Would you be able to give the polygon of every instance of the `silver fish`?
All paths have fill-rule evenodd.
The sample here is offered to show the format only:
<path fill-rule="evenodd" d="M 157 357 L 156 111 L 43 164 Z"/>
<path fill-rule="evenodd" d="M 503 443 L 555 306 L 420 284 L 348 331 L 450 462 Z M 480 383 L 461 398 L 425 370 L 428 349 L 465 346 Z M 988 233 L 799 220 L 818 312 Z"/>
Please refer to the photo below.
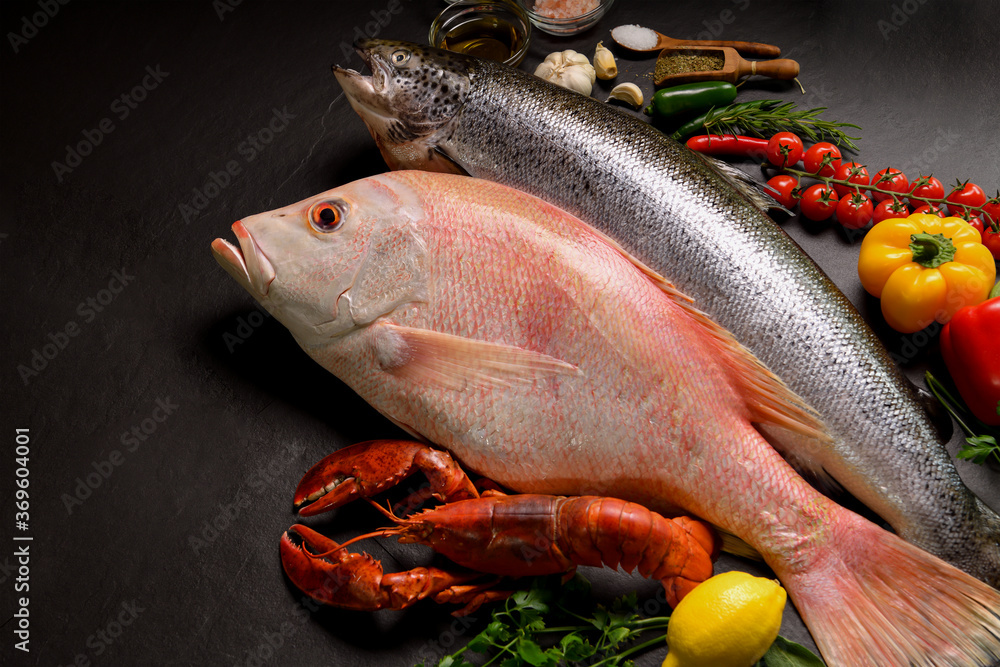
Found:
<path fill-rule="evenodd" d="M 641 120 L 591 98 L 552 85 L 526 73 L 493 62 L 410 43 L 366 39 L 355 46 L 373 73 L 369 76 L 334 66 L 335 76 L 370 131 L 390 167 L 464 173 L 508 185 L 545 199 L 590 223 L 695 299 L 697 306 L 723 325 L 820 413 L 834 444 L 821 446 L 770 427 L 762 427 L 777 449 L 816 480 L 835 480 L 884 519 L 904 538 L 996 587 L 1000 584 L 1000 518 L 963 484 L 917 392 L 846 297 L 796 243 L 717 168 Z"/>

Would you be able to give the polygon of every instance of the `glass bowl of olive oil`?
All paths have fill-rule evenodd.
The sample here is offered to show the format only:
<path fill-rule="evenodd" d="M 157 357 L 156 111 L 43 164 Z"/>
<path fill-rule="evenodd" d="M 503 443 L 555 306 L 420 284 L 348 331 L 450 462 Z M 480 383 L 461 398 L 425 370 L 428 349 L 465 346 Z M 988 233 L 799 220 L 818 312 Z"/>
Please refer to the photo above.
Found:
<path fill-rule="evenodd" d="M 497 61 L 516 67 L 526 55 L 530 38 L 531 24 L 526 13 L 520 6 L 507 0 L 460 0 L 450 5 L 437 16 L 431 25 L 428 39 L 430 44 L 436 47 Z"/>

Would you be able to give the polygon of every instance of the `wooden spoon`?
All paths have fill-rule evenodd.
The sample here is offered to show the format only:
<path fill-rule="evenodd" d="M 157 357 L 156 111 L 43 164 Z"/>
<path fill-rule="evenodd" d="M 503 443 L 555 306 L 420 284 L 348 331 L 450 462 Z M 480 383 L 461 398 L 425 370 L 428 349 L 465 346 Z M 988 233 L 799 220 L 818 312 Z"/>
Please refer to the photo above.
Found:
<path fill-rule="evenodd" d="M 727 81 L 734 84 L 745 75 L 761 75 L 783 80 L 791 80 L 799 75 L 799 65 L 795 60 L 785 59 L 758 61 L 746 61 L 733 48 L 725 47 L 669 47 L 662 50 L 658 57 L 658 61 L 676 54 L 705 56 L 710 55 L 720 55 L 724 57 L 724 63 L 721 69 L 677 73 L 654 78 L 654 85 L 659 86 L 712 80 Z"/>
<path fill-rule="evenodd" d="M 631 51 L 642 52 L 660 51 L 668 47 L 693 46 L 722 46 L 734 48 L 741 54 L 764 58 L 773 58 L 780 55 L 780 48 L 776 46 L 762 43 L 738 41 L 712 40 L 685 40 L 672 38 L 651 29 L 634 26 L 655 34 L 657 39 L 655 46 L 645 49 L 637 49 L 622 42 L 615 35 L 615 28 L 611 32 L 612 39 L 620 46 Z"/>

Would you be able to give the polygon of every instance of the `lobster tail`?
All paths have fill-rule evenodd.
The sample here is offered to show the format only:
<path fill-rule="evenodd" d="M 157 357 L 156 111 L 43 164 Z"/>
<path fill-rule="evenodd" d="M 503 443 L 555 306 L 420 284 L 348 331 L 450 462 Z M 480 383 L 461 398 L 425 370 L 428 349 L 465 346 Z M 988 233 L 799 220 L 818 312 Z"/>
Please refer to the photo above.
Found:
<path fill-rule="evenodd" d="M 600 566 L 621 567 L 627 572 L 638 571 L 642 576 L 660 579 L 667 593 L 667 600 L 673 606 L 697 585 L 712 575 L 713 563 L 719 552 L 719 539 L 706 523 L 685 517 L 668 519 L 637 504 L 614 498 L 584 496 L 563 499 L 558 512 L 562 540 L 557 543 L 564 555 L 576 564 Z"/>

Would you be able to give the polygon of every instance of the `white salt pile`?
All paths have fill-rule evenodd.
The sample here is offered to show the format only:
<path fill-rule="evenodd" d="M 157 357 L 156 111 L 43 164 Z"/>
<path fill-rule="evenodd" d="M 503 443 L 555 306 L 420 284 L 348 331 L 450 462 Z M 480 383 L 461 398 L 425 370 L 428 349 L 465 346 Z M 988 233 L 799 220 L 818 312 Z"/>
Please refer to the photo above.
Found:
<path fill-rule="evenodd" d="M 614 41 L 624 47 L 636 50 L 649 50 L 655 48 L 658 40 L 657 35 L 653 30 L 633 24 L 619 26 L 612 29 L 611 34 Z"/>
<path fill-rule="evenodd" d="M 599 0 L 537 0 L 534 7 L 534 11 L 538 14 L 549 18 L 564 19 L 576 17 L 594 10 L 599 6 Z"/>

